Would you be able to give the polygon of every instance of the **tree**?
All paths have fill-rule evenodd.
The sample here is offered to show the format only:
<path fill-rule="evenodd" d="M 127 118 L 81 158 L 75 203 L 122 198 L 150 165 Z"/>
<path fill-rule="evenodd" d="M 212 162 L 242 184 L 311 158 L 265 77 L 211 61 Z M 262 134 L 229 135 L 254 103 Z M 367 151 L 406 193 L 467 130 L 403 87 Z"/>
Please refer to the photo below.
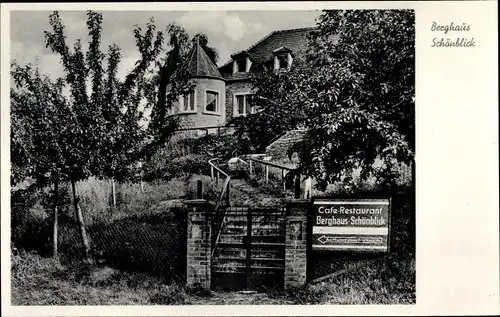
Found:
<path fill-rule="evenodd" d="M 72 50 L 67 46 L 64 26 L 58 12 L 54 11 L 49 17 L 52 32 L 45 32 L 46 46 L 59 55 L 66 76 L 53 82 L 31 65 L 20 67 L 13 63 L 11 71 L 16 86 L 11 92 L 12 104 L 12 150 L 13 182 L 32 177 L 39 188 L 54 183 L 54 197 L 56 198 L 59 181 L 70 181 L 72 189 L 73 198 L 86 258 L 91 262 L 91 251 L 77 192 L 76 183 L 91 176 L 102 178 L 131 179 L 134 173 L 133 162 L 151 152 L 171 136 L 176 127 L 175 121 L 159 117 L 149 132 L 143 124 L 143 103 L 153 102 L 155 106 L 168 110 L 179 95 L 188 92 L 190 88 L 183 70 L 174 71 L 179 66 L 175 56 L 185 56 L 186 45 L 180 45 L 188 40 L 182 29 L 175 26 L 168 26 L 171 50 L 167 54 L 166 64 L 159 63 L 159 56 L 163 50 L 163 32 L 157 30 L 151 18 L 144 31 L 137 24 L 133 32 L 141 57 L 122 82 L 116 77 L 121 55 L 119 47 L 111 44 L 106 55 L 100 49 L 102 14 L 87 11 L 87 26 L 90 38 L 88 52 L 83 52 L 81 40 L 77 40 Z M 149 81 L 148 76 L 154 73 L 154 65 L 160 66 L 156 82 Z M 54 209 L 54 241 L 57 246 L 57 210 Z M 166 99 L 166 89 L 170 84 L 173 88 Z M 69 87 L 69 95 L 62 92 L 64 87 Z M 156 132 L 151 138 L 147 136 L 150 131 Z M 103 66 L 107 56 L 107 67 Z"/>
<path fill-rule="evenodd" d="M 208 37 L 203 33 L 198 33 L 192 38 L 194 39 L 198 38 L 199 40 L 200 46 L 204 49 L 208 56 L 215 65 L 217 65 L 217 64 L 219 57 L 217 49 L 208 45 Z"/>
<path fill-rule="evenodd" d="M 147 24 L 147 28 L 143 36 L 140 28 L 136 26 L 134 34 L 141 57 L 132 71 L 126 77 L 124 83 L 118 83 L 116 79 L 116 66 L 119 60 L 117 46 L 110 47 L 109 55 L 108 76 L 106 84 L 107 91 L 104 90 L 104 72 L 103 61 L 105 57 L 100 48 L 102 27 L 102 14 L 90 11 L 87 12 L 87 26 L 90 38 L 89 49 L 85 57 L 82 49 L 81 40 L 76 40 L 72 53 L 66 43 L 63 24 L 57 11 L 49 16 L 52 32 L 45 32 L 46 46 L 60 56 L 65 73 L 65 80 L 70 89 L 70 106 L 73 116 L 71 129 L 72 139 L 62 144 L 70 147 L 64 172 L 71 183 L 75 207 L 86 256 L 90 261 L 90 245 L 87 236 L 76 186 L 77 181 L 83 180 L 92 175 L 116 177 L 118 165 L 125 166 L 130 162 L 127 155 L 140 137 L 140 131 L 138 119 L 138 102 L 131 93 L 151 63 L 159 54 L 163 40 L 162 33 L 158 32 L 155 37 L 155 27 L 152 20 Z M 126 109 L 123 115 L 116 109 L 124 104 Z M 113 121 L 112 117 L 121 118 Z M 90 89 L 87 88 L 90 80 Z M 89 97 L 87 90 L 91 92 Z"/>
<path fill-rule="evenodd" d="M 254 114 L 245 116 L 237 117 L 233 120 L 237 127 L 236 134 L 242 147 L 241 151 L 250 153 L 263 152 L 272 139 L 289 130 L 302 126 L 304 122 L 304 109 L 300 105 L 300 99 L 298 95 L 304 91 L 297 86 L 301 83 L 299 79 L 308 73 L 308 69 L 304 64 L 304 60 L 296 59 L 294 62 L 294 67 L 289 70 L 272 71 L 267 71 L 251 74 L 251 82 L 256 93 L 250 98 L 249 103 L 259 110 Z"/>
<path fill-rule="evenodd" d="M 318 31 L 313 33 L 308 59 L 316 75 L 308 77 L 306 81 L 311 88 L 308 97 L 304 102 L 307 120 L 308 138 L 303 144 L 301 155 L 301 169 L 317 177 L 321 185 L 338 180 L 345 174 L 354 168 L 361 168 L 361 178 L 367 178 L 370 174 L 380 177 L 389 183 L 393 181 L 393 167 L 399 162 L 412 163 L 414 149 L 414 12 L 406 10 L 355 10 L 339 11 L 325 11 L 318 21 Z M 378 169 L 373 168 L 376 157 L 382 159 L 382 166 Z"/>
<path fill-rule="evenodd" d="M 62 95 L 63 79 L 52 81 L 46 76 L 41 75 L 37 67 L 29 64 L 22 68 L 14 62 L 11 66 L 11 73 L 14 85 L 11 89 L 11 152 L 12 180 L 13 186 L 26 179 L 31 179 L 35 181 L 34 186 L 42 188 L 49 184 L 54 184 L 53 197 L 54 228 L 53 243 L 53 250 L 54 258 L 58 256 L 57 240 L 58 220 L 58 204 L 59 184 L 62 180 L 63 174 L 68 163 L 65 159 L 70 159 L 72 154 L 66 142 L 73 137 L 72 123 L 73 115 L 68 102 Z"/>
<path fill-rule="evenodd" d="M 266 114 L 256 115 L 256 126 L 247 127 L 248 131 L 256 128 L 262 131 L 268 126 L 273 126 L 282 119 L 292 128 L 301 125 L 307 129 L 306 138 L 291 151 L 298 151 L 300 159 L 299 171 L 304 174 L 314 176 L 320 188 L 325 188 L 328 183 L 344 179 L 355 168 L 360 168 L 362 178 L 374 175 L 387 182 L 392 182 L 394 166 L 400 162 L 411 163 L 413 159 L 414 143 L 414 12 L 406 10 L 327 10 L 319 17 L 316 30 L 312 33 L 304 63 L 295 61 L 292 70 L 266 74 L 268 80 L 263 84 L 256 83 L 256 95 L 274 101 L 273 116 L 264 123 L 260 122 Z M 380 168 L 374 169 L 375 158 L 380 158 L 383 163 Z M 279 130 L 286 129 L 278 123 Z M 246 120 L 252 122 L 252 115 Z"/>

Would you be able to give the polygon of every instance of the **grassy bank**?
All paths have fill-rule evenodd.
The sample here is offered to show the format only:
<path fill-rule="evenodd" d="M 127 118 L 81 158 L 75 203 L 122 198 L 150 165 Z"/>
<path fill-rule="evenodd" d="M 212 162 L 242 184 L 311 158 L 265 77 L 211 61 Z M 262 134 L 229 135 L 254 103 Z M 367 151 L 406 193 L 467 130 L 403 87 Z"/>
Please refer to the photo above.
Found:
<path fill-rule="evenodd" d="M 166 284 L 161 279 L 144 274 L 121 271 L 107 266 L 89 268 L 81 264 L 64 265 L 49 258 L 44 258 L 33 253 L 20 252 L 12 256 L 12 305 L 122 305 L 181 304 L 185 302 L 186 298 L 184 290 L 174 284 Z"/>
<path fill-rule="evenodd" d="M 285 297 L 297 304 L 345 304 L 354 305 L 377 304 L 415 304 L 416 300 L 415 285 L 415 259 L 412 255 L 400 256 L 393 254 L 382 258 L 357 261 L 338 261 L 338 274 L 327 280 L 314 284 L 310 284 L 303 290 L 288 292 Z"/>
<path fill-rule="evenodd" d="M 110 182 L 93 179 L 77 184 L 81 199 L 81 204 L 94 257 L 100 263 L 119 269 L 146 273 L 163 278 L 182 282 L 185 278 L 186 245 L 185 243 L 187 226 L 182 201 L 196 197 L 196 180 L 201 179 L 205 184 L 205 195 L 210 199 L 216 189 L 209 183 L 209 178 L 197 174 L 185 177 L 173 179 L 167 182 L 152 182 L 144 184 L 144 192 L 138 184 L 126 183 L 117 185 L 117 208 L 109 207 Z M 12 220 L 12 240 L 16 248 L 34 252 L 45 257 L 52 257 L 52 211 L 48 202 L 51 196 L 44 191 L 28 195 L 29 201 L 23 197 L 13 197 Z M 60 205 L 58 244 L 62 263 L 78 263 L 83 257 L 83 248 L 77 223 L 69 193 L 63 193 Z"/>
<path fill-rule="evenodd" d="M 304 290 L 290 291 L 271 291 L 266 293 L 244 294 L 229 292 L 222 292 L 199 294 L 188 293 L 179 283 L 166 281 L 160 278 L 141 273 L 124 271 L 106 266 L 87 267 L 81 264 L 66 265 L 38 255 L 21 251 L 15 253 L 12 257 L 12 305 L 182 305 L 187 304 L 206 305 L 243 304 L 250 305 L 345 304 L 415 304 L 415 260 L 390 256 L 346 272 L 326 281 L 313 285 L 308 285 Z"/>

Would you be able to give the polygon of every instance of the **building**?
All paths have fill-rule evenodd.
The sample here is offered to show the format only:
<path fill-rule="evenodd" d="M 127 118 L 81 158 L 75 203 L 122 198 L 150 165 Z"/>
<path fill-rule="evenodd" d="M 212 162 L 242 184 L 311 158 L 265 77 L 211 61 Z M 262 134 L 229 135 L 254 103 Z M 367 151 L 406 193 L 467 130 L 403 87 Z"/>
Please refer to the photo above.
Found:
<path fill-rule="evenodd" d="M 231 60 L 218 68 L 213 63 L 199 43 L 195 43 L 188 59 L 188 67 L 190 78 L 194 81 L 196 86 L 195 90 L 191 95 L 182 97 L 177 107 L 173 110 L 172 114 L 183 115 L 185 128 L 214 132 L 228 126 L 233 118 L 258 111 L 249 102 L 252 89 L 250 78 L 251 73 L 274 69 L 275 70 L 292 67 L 294 58 L 304 53 L 307 46 L 308 35 L 315 28 L 301 28 L 286 30 L 274 31 L 247 49 L 231 55 Z"/>

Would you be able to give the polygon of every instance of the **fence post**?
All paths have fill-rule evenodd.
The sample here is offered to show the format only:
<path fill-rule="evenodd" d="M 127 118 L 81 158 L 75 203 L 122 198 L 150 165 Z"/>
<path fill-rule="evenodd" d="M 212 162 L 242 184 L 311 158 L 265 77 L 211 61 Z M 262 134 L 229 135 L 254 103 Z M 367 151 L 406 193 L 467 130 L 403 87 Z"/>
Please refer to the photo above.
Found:
<path fill-rule="evenodd" d="M 282 177 L 281 177 L 283 189 L 285 192 L 286 188 L 286 184 L 285 173 L 285 169 L 282 169 L 281 172 L 282 176 L 281 174 Z"/>
<path fill-rule="evenodd" d="M 249 163 L 249 170 L 250 176 L 253 176 L 253 162 L 250 158 Z"/>
<path fill-rule="evenodd" d="M 267 165 L 265 165 L 265 178 L 266 184 L 268 183 L 269 179 L 269 166 Z"/>
<path fill-rule="evenodd" d="M 227 190 L 227 194 L 226 198 L 227 206 L 230 206 L 230 180 L 228 183 Z"/>
<path fill-rule="evenodd" d="M 246 249 L 246 274 L 245 285 L 245 289 L 249 289 L 249 282 L 251 274 L 251 258 L 252 258 L 251 254 L 252 248 L 251 250 L 252 228 L 252 211 L 250 208 L 247 212 L 247 236 L 245 237 L 246 241 L 245 245 Z"/>
<path fill-rule="evenodd" d="M 197 183 L 197 199 L 202 199 L 203 193 L 203 184 L 202 180 L 198 180 Z"/>
<path fill-rule="evenodd" d="M 212 182 L 214 178 L 214 168 L 215 167 L 211 166 L 211 178 Z"/>
<path fill-rule="evenodd" d="M 219 172 L 217 169 L 216 174 L 216 184 L 219 185 Z"/>

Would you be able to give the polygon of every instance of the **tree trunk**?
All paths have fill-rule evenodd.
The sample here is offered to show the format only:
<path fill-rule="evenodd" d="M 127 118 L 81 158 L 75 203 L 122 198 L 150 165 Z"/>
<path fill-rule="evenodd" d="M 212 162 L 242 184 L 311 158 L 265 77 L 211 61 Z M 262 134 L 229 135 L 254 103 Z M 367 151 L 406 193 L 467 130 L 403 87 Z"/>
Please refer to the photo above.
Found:
<path fill-rule="evenodd" d="M 81 211 L 79 200 L 79 196 L 77 192 L 76 185 L 74 180 L 71 181 L 73 195 L 74 205 L 75 210 L 77 217 L 78 222 L 83 245 L 84 245 L 84 252 L 86 260 L 90 263 L 92 262 L 91 253 L 90 243 L 88 239 L 84 222 L 82 210 Z"/>
<path fill-rule="evenodd" d="M 112 198 L 113 208 L 116 208 L 116 197 L 115 182 L 113 177 L 111 181 L 112 185 Z"/>
<path fill-rule="evenodd" d="M 56 179 L 54 185 L 54 198 L 53 196 L 54 202 L 54 213 L 53 232 L 53 256 L 57 261 L 58 257 L 58 189 L 59 183 L 58 179 Z"/>

